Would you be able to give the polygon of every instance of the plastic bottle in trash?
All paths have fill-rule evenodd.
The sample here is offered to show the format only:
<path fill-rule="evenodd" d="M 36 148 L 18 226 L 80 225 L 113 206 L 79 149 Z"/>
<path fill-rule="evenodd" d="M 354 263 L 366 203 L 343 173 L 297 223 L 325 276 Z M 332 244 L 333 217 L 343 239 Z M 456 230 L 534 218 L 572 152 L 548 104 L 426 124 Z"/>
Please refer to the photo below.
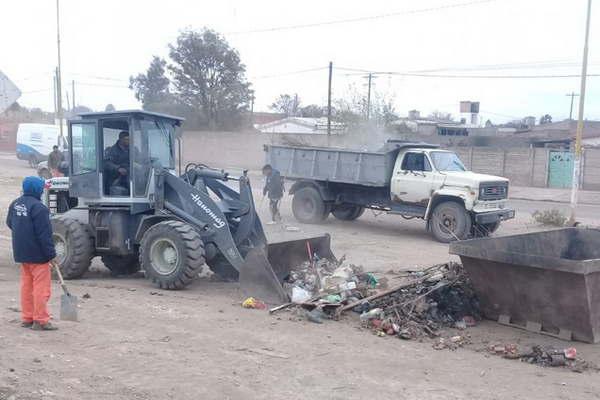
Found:
<path fill-rule="evenodd" d="M 343 291 L 347 291 L 355 289 L 357 288 L 356 282 L 352 281 L 348 281 L 338 285 L 338 289 L 343 292 Z"/>
<path fill-rule="evenodd" d="M 378 318 L 380 319 L 384 317 L 384 311 L 380 308 L 375 308 L 365 312 L 364 312 L 360 315 L 360 319 L 361 321 L 365 321 Z"/>

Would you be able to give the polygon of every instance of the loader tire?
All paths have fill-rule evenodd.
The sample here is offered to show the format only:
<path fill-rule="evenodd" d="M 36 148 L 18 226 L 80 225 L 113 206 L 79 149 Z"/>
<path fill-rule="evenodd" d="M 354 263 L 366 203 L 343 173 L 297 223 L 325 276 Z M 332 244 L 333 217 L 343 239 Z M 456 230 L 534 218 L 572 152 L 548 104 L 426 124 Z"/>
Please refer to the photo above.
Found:
<path fill-rule="evenodd" d="M 57 254 L 56 260 L 62 274 L 65 279 L 74 279 L 83 276 L 89 269 L 94 253 L 94 248 L 93 239 L 88 227 L 75 219 L 64 217 L 56 217 L 51 219 L 53 234 L 53 239 Z"/>
<path fill-rule="evenodd" d="M 147 278 L 162 289 L 176 290 L 184 288 L 194 280 L 202 270 L 205 263 L 204 245 L 199 234 L 188 224 L 178 221 L 170 220 L 158 223 L 147 230 L 142 239 L 140 247 L 140 264 L 145 272 Z"/>
<path fill-rule="evenodd" d="M 217 275 L 223 280 L 229 282 L 233 282 L 238 281 L 239 277 L 239 273 L 226 259 L 221 253 L 207 263 L 211 271 Z"/>
<path fill-rule="evenodd" d="M 107 254 L 102 256 L 101 259 L 105 266 L 110 270 L 112 275 L 116 276 L 125 275 L 130 275 L 135 273 L 140 270 L 140 266 L 139 255 L 135 254 L 126 256 L 112 255 Z"/>
<path fill-rule="evenodd" d="M 323 222 L 327 217 L 329 215 L 330 209 L 323 200 L 319 192 L 314 187 L 304 187 L 295 192 L 292 202 L 292 209 L 294 217 L 301 223 L 316 224 Z"/>
<path fill-rule="evenodd" d="M 332 212 L 333 216 L 338 219 L 344 221 L 350 221 L 355 220 L 361 216 L 364 213 L 365 209 L 364 207 L 355 205 L 347 204 L 343 204 L 335 207 Z"/>
<path fill-rule="evenodd" d="M 429 221 L 429 226 L 435 238 L 442 243 L 448 243 L 457 240 L 462 240 L 467 239 L 471 231 L 472 221 L 471 217 L 462 204 L 452 201 L 446 201 L 437 205 L 433 211 Z"/>

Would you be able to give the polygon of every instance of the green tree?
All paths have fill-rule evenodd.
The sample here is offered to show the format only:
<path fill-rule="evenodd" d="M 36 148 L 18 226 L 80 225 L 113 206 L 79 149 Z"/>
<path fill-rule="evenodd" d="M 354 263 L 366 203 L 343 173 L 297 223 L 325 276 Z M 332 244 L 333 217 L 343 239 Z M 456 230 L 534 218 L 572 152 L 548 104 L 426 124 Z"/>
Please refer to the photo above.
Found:
<path fill-rule="evenodd" d="M 169 79 L 166 75 L 166 68 L 167 62 L 160 57 L 154 56 L 146 73 L 141 73 L 134 77 L 130 77 L 130 81 L 129 88 L 133 90 L 137 100 L 141 102 L 144 109 L 155 111 L 166 111 L 162 109 L 165 103 L 172 103 L 172 97 L 169 89 L 170 83 Z"/>
<path fill-rule="evenodd" d="M 541 116 L 539 122 L 540 125 L 552 123 L 552 116 L 548 114 L 544 114 L 546 115 Z"/>
<path fill-rule="evenodd" d="M 175 44 L 169 46 L 172 63 L 168 67 L 172 74 L 176 97 L 178 101 L 189 108 L 200 112 L 206 125 L 210 128 L 228 128 L 240 125 L 243 121 L 243 115 L 247 112 L 251 99 L 250 85 L 247 81 L 245 75 L 245 66 L 241 61 L 239 54 L 235 49 L 231 48 L 227 41 L 214 31 L 204 27 L 201 31 L 185 30 L 179 36 Z"/>
<path fill-rule="evenodd" d="M 107 104 L 104 111 L 107 112 L 112 112 L 116 111 L 116 109 L 114 105 L 110 103 L 108 104 Z"/>

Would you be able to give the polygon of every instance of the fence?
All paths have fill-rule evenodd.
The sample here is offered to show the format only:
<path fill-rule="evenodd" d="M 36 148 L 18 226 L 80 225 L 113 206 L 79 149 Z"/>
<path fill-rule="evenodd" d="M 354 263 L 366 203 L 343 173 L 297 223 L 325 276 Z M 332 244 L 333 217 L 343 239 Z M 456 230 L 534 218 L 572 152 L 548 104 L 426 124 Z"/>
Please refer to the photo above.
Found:
<path fill-rule="evenodd" d="M 569 187 L 572 175 L 572 154 L 568 152 L 544 148 L 528 148 L 454 147 L 450 149 L 457 153 L 469 169 L 479 173 L 503 176 L 511 179 L 511 185 L 539 187 Z M 230 167 L 256 170 L 260 169 L 264 162 L 263 144 L 295 143 L 300 145 L 327 146 L 327 137 L 323 135 L 287 135 L 250 132 L 246 133 L 234 132 L 201 132 L 191 131 L 184 134 L 183 157 L 185 161 L 195 161 L 222 168 Z M 584 151 L 581 187 L 586 190 L 600 190 L 600 149 L 587 149 Z M 366 148 L 368 144 L 340 135 L 333 135 L 330 139 L 330 144 L 337 147 Z"/>

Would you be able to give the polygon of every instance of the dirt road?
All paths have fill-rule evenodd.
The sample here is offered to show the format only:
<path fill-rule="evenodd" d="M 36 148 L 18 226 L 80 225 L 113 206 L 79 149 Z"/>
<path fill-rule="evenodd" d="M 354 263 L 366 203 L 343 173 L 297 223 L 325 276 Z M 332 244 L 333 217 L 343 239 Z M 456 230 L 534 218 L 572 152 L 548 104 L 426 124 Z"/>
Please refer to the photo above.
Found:
<path fill-rule="evenodd" d="M 431 340 L 406 342 L 396 338 L 380 338 L 361 328 L 354 313 L 339 322 L 311 323 L 288 311 L 271 317 L 264 311 L 241 309 L 242 296 L 235 285 L 201 278 L 187 290 L 177 292 L 159 291 L 142 278 L 113 279 L 96 259 L 93 270 L 83 279 L 69 282 L 78 296 L 89 294 L 89 299 L 82 299 L 79 323 L 58 322 L 60 331 L 39 333 L 20 328 L 18 322 L 18 270 L 11 259 L 9 233 L 3 223 L 0 233 L 0 399 L 359 399 L 368 398 L 391 399 L 595 399 L 600 397 L 600 374 L 589 371 L 579 374 L 562 369 L 542 368 L 489 355 L 482 349 L 493 343 L 551 344 L 559 348 L 572 344 L 484 322 L 467 331 L 473 343 L 458 351 L 433 350 Z M 266 226 L 271 240 L 331 232 L 335 253 L 372 271 L 382 272 L 428 265 L 448 260 L 447 246 L 432 241 L 418 221 L 399 221 L 399 217 L 366 215 L 355 223 L 343 223 L 332 219 L 322 226 L 299 225 L 291 218 L 288 204 L 283 204 L 285 225 Z M 32 172 L 25 165 L 2 155 L 3 169 L 0 173 L 2 218 L 9 200 L 18 194 L 21 177 Z M 517 220 L 505 225 L 500 234 L 538 228 L 528 225 L 531 217 L 521 214 Z M 599 346 L 576 343 L 579 355 L 600 365 Z M 55 285 L 51 305 L 54 312 L 58 312 L 59 287 Z M 284 226 L 299 227 L 301 232 L 288 232 Z M 260 213 L 266 218 L 265 204 Z"/>

